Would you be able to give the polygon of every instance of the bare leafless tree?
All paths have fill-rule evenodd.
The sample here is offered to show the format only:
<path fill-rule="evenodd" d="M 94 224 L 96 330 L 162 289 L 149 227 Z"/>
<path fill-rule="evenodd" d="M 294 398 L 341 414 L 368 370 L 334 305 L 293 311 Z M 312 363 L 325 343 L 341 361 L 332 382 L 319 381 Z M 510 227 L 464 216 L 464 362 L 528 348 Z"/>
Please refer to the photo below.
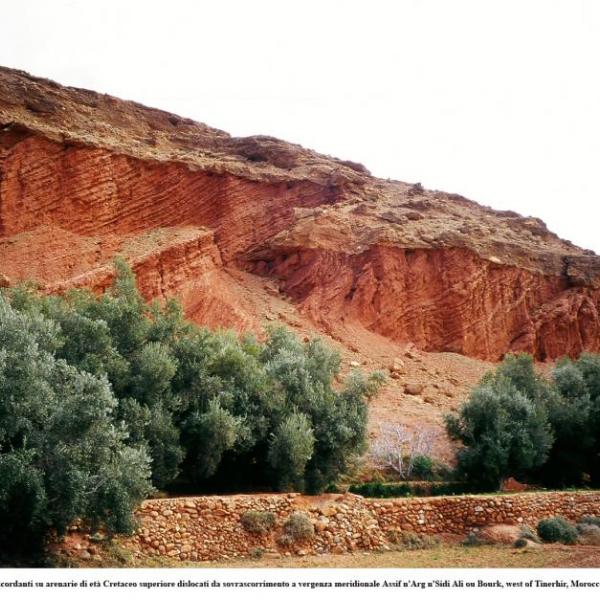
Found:
<path fill-rule="evenodd" d="M 412 428 L 396 423 L 386 423 L 380 427 L 380 433 L 371 451 L 371 458 L 375 466 L 382 469 L 392 470 L 398 474 L 400 478 L 407 479 L 411 477 L 416 457 L 430 454 L 435 438 L 434 430 L 423 427 Z"/>

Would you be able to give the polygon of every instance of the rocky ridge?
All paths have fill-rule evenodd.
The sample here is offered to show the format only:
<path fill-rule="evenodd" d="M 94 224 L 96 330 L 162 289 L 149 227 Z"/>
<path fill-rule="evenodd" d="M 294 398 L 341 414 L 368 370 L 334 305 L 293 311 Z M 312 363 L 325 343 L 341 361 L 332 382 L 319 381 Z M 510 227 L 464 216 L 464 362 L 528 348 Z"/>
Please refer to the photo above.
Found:
<path fill-rule="evenodd" d="M 346 367 L 386 368 L 393 378 L 371 413 L 387 421 L 399 412 L 404 418 L 439 423 L 441 410 L 454 409 L 490 362 L 512 351 L 530 351 L 539 361 L 600 349 L 600 257 L 558 238 L 538 219 L 483 207 L 458 195 L 424 189 L 421 185 L 377 179 L 360 164 L 332 158 L 267 136 L 236 138 L 195 121 L 95 92 L 67 87 L 17 71 L 0 68 L 0 287 L 28 280 L 50 293 L 81 285 L 101 292 L 112 282 L 114 256 L 123 254 L 134 266 L 142 292 L 148 300 L 179 296 L 189 318 L 208 326 L 260 331 L 266 322 L 281 321 L 302 335 L 323 335 L 342 350 Z M 418 387 L 420 393 L 406 393 L 407 385 Z M 396 360 L 403 361 L 402 369 L 393 369 Z"/>

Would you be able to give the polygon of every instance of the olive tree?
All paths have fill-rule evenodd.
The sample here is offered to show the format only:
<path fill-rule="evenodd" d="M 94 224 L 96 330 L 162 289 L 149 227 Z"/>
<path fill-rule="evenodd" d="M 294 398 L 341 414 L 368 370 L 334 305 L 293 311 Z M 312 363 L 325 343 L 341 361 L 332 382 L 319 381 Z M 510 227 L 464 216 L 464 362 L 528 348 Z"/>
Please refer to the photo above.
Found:
<path fill-rule="evenodd" d="M 52 355 L 60 346 L 60 328 L 40 315 L 33 316 L 17 311 L 4 298 L 0 298 L 0 545 L 19 540 L 26 546 L 41 543 L 48 532 L 54 530 L 61 532 L 76 518 L 81 518 L 96 526 L 102 524 L 110 531 L 127 531 L 131 529 L 133 507 L 151 490 L 149 458 L 144 450 L 126 446 L 127 431 L 112 420 L 117 403 L 107 379 L 79 370 Z"/>
<path fill-rule="evenodd" d="M 519 477 L 526 475 L 545 462 L 553 442 L 553 436 L 544 405 L 531 400 L 503 375 L 488 379 L 473 390 L 468 401 L 460 409 L 459 414 L 446 417 L 447 430 L 451 438 L 459 441 L 464 445 L 457 453 L 458 472 L 468 480 L 477 483 L 484 489 L 494 490 L 500 487 L 504 479 L 510 476 Z"/>

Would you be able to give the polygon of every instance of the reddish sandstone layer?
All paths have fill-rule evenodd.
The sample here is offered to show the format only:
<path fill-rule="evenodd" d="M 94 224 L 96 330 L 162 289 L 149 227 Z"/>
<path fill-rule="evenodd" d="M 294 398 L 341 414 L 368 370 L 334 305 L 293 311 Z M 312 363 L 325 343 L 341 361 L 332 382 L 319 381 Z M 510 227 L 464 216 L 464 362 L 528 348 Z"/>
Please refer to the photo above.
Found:
<path fill-rule="evenodd" d="M 238 138 L 184 118 L 92 92 L 68 88 L 15 71 L 0 69 L 0 285 L 33 279 L 50 291 L 82 285 L 101 291 L 111 282 L 113 256 L 123 254 L 133 265 L 146 298 L 181 297 L 188 316 L 203 324 L 260 329 L 265 317 L 320 330 L 348 346 L 349 339 L 379 335 L 393 343 L 413 343 L 423 350 L 453 352 L 494 361 L 508 351 L 526 350 L 543 360 L 600 348 L 600 258 L 556 237 L 538 220 L 482 207 L 459 196 L 424 190 L 420 186 L 375 179 L 360 165 L 324 156 L 268 137 Z"/>
<path fill-rule="evenodd" d="M 487 260 L 464 248 L 410 249 L 374 244 L 359 254 L 310 248 L 270 248 L 271 256 L 263 254 L 254 266 L 257 272 L 280 279 L 283 290 L 297 302 L 314 321 L 328 328 L 336 323 L 359 322 L 366 328 L 398 342 L 412 342 L 425 351 L 447 351 L 496 361 L 506 351 L 527 351 L 542 359 L 600 349 L 600 332 L 598 316 L 600 290 L 580 286 L 569 287 L 568 279 Z"/>

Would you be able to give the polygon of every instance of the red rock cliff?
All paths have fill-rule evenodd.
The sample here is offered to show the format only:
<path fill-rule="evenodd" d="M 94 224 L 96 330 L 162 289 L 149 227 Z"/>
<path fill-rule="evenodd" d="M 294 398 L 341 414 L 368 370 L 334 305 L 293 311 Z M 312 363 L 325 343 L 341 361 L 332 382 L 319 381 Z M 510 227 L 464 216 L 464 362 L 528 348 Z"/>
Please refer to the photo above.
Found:
<path fill-rule="evenodd" d="M 485 208 L 456 195 L 424 190 L 418 185 L 375 179 L 361 165 L 328 157 L 268 137 L 238 138 L 181 117 L 89 91 L 67 88 L 20 72 L 0 68 L 0 285 L 33 279 L 50 291 L 83 285 L 102 291 L 113 277 L 111 262 L 116 254 L 124 255 L 133 265 L 146 298 L 180 297 L 189 316 L 202 324 L 260 328 L 262 307 L 269 293 L 288 303 L 317 328 L 330 334 L 357 326 L 396 342 L 413 342 L 422 350 L 454 352 L 494 361 L 509 351 L 524 350 L 542 359 L 600 349 L 600 258 L 554 236 L 540 220 Z"/>

